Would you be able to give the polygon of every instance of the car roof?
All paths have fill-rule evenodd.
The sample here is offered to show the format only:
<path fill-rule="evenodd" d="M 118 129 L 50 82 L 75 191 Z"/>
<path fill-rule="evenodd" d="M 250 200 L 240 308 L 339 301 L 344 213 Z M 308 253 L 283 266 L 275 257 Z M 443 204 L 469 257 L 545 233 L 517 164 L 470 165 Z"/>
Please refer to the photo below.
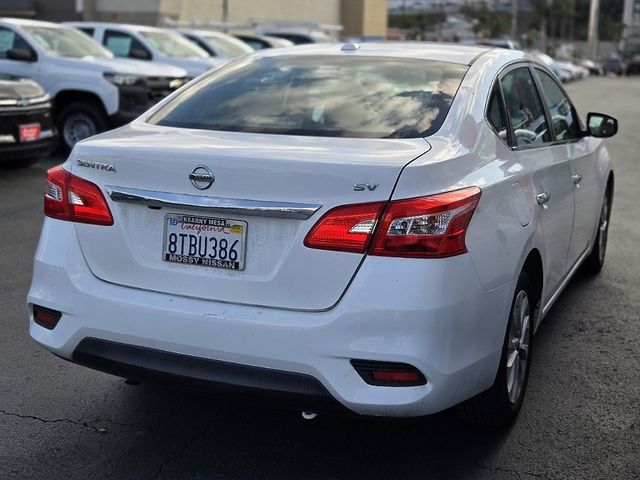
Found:
<path fill-rule="evenodd" d="M 49 27 L 53 27 L 70 28 L 67 25 L 44 21 L 28 19 L 16 18 L 0 17 L 0 22 L 4 23 L 11 24 L 18 26 Z"/>
<path fill-rule="evenodd" d="M 107 27 L 128 29 L 138 31 L 171 31 L 173 30 L 156 27 L 141 25 L 131 24 L 112 22 L 84 22 L 81 21 L 77 22 L 64 22 L 64 24 L 79 27 Z"/>
<path fill-rule="evenodd" d="M 197 29 L 180 29 L 179 32 L 184 33 L 192 34 L 202 36 L 209 36 L 223 38 L 229 38 L 227 37 L 236 38 L 231 35 L 221 32 L 213 30 Z"/>
<path fill-rule="evenodd" d="M 288 48 L 273 50 L 265 50 L 260 52 L 259 56 L 302 55 L 345 55 L 368 56 L 379 56 L 420 59 L 470 65 L 481 55 L 494 49 L 490 47 L 483 46 L 419 42 L 367 42 L 362 44 L 338 43 L 327 43 L 304 45 Z M 352 48 L 356 50 L 346 51 L 342 49 Z"/>

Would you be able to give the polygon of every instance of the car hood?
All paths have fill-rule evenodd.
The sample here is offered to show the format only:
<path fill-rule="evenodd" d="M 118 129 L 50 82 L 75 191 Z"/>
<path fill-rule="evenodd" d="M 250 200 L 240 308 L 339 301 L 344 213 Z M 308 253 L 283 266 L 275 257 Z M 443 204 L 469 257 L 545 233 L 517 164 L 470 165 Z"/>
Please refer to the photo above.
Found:
<path fill-rule="evenodd" d="M 85 72 L 95 71 L 102 72 L 113 72 L 121 74 L 134 75 L 145 75 L 145 69 L 119 59 L 104 57 L 99 57 L 87 56 L 82 58 L 75 58 L 63 57 L 57 58 L 58 62 L 66 64 L 71 68 L 81 69 Z"/>
<path fill-rule="evenodd" d="M 35 82 L 27 79 L 13 80 L 6 80 L 0 79 L 0 100 L 11 99 L 20 99 L 42 97 L 46 92 Z"/>
<path fill-rule="evenodd" d="M 135 68 L 138 74 L 153 77 L 172 77 L 181 78 L 187 76 L 187 71 L 184 69 L 170 64 L 131 59 L 117 59 L 112 60 L 120 65 L 121 64 L 125 68 Z"/>

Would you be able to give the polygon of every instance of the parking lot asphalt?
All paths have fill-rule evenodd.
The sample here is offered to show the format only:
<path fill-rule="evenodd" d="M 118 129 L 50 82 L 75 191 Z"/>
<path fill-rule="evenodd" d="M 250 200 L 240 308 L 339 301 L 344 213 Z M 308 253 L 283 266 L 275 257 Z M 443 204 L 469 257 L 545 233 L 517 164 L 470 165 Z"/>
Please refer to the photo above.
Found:
<path fill-rule="evenodd" d="M 606 265 L 598 278 L 575 277 L 536 334 L 533 364 L 525 404 L 518 422 L 509 430 L 495 430 L 464 424 L 451 411 L 420 420 L 390 421 L 320 417 L 304 422 L 298 413 L 278 411 L 249 403 L 244 405 L 197 394 L 179 392 L 150 385 L 130 386 L 118 378 L 80 367 L 57 358 L 34 343 L 29 337 L 25 300 L 42 219 L 43 174 L 63 159 L 52 157 L 25 169 L 0 170 L 0 289 L 2 308 L 0 318 L 0 479 L 354 479 L 359 478 L 424 479 L 640 479 L 640 194 L 640 79 L 593 78 L 567 86 L 580 112 L 595 111 L 616 115 L 621 126 L 619 135 L 607 142 L 615 164 L 616 186 Z"/>

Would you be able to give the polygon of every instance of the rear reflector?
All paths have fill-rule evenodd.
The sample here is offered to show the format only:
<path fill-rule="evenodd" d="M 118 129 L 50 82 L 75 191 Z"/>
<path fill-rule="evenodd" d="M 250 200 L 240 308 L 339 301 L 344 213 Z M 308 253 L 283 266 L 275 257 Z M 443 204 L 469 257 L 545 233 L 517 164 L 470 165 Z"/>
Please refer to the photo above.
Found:
<path fill-rule="evenodd" d="M 422 258 L 442 258 L 467 253 L 465 238 L 467 228 L 480 199 L 481 191 L 477 186 L 434 195 L 409 199 L 341 206 L 328 211 L 315 225 L 304 240 L 305 247 L 357 253 L 367 252 L 371 255 Z"/>
<path fill-rule="evenodd" d="M 416 368 L 408 364 L 392 362 L 385 362 L 362 360 L 351 360 L 351 364 L 366 383 L 375 386 L 382 386 L 401 387 L 426 385 L 427 381 L 423 374 Z"/>
<path fill-rule="evenodd" d="M 44 202 L 45 215 L 52 218 L 80 223 L 99 225 L 113 225 L 113 218 L 104 196 L 98 186 L 88 181 L 76 176 L 65 170 L 60 165 L 47 171 L 47 183 Z"/>
<path fill-rule="evenodd" d="M 55 328 L 62 315 L 61 312 L 43 307 L 42 306 L 34 305 L 33 308 L 33 312 L 34 322 L 43 327 L 52 330 Z"/>

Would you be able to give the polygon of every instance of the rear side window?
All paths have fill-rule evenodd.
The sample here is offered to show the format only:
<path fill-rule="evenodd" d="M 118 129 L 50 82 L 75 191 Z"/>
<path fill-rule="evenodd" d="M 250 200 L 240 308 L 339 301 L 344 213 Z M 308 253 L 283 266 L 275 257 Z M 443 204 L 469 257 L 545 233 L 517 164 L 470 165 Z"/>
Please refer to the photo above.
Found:
<path fill-rule="evenodd" d="M 284 56 L 275 58 L 247 59 L 229 65 L 183 92 L 149 119 L 150 123 L 167 126 L 201 129 L 318 136 L 380 138 L 407 138 L 427 136 L 436 132 L 442 124 L 467 67 L 451 63 L 382 57 Z"/>
<path fill-rule="evenodd" d="M 490 96 L 487 109 L 487 119 L 497 134 L 505 144 L 509 144 L 508 133 L 508 126 L 498 85 L 495 85 Z"/>
<path fill-rule="evenodd" d="M 260 50 L 268 48 L 270 48 L 270 45 L 263 41 L 255 38 L 243 37 L 236 37 L 243 41 L 247 44 L 254 50 Z"/>
<path fill-rule="evenodd" d="M 551 117 L 551 120 L 557 140 L 574 140 L 582 137 L 581 132 L 581 128 L 574 108 L 569 99 L 553 78 L 548 73 L 536 68 L 535 71 L 539 79 L 542 89 L 544 98 Z"/>
<path fill-rule="evenodd" d="M 521 67 L 510 71 L 502 77 L 501 82 L 502 89 L 507 109 L 515 135 L 517 146 L 537 145 L 549 142 L 551 138 L 542 102 L 537 91 L 534 80 L 528 67 Z"/>

